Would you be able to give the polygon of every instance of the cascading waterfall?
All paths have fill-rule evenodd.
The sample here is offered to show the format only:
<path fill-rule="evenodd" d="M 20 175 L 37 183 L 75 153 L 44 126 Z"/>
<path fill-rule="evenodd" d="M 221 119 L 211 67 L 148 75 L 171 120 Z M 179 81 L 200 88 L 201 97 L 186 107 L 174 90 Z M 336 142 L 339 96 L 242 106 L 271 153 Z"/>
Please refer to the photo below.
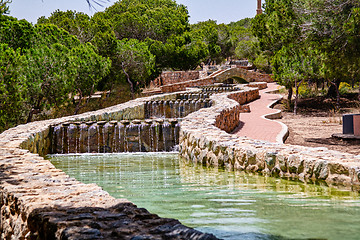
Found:
<path fill-rule="evenodd" d="M 129 152 L 129 148 L 127 135 L 128 129 L 130 123 L 129 121 L 123 120 L 122 122 L 124 126 L 124 132 L 123 136 L 124 142 L 124 152 Z"/>
<path fill-rule="evenodd" d="M 61 142 L 58 139 L 60 134 L 61 128 L 61 126 L 59 125 L 54 127 L 53 128 L 53 133 L 52 140 L 53 138 L 52 145 L 52 152 L 57 152 L 56 145 L 57 142 Z"/>
<path fill-rule="evenodd" d="M 97 123 L 96 127 L 96 131 L 97 141 L 97 153 L 100 153 L 100 141 L 101 143 L 100 139 L 101 141 L 100 136 L 100 127 Z"/>
<path fill-rule="evenodd" d="M 85 151 L 82 147 L 81 149 L 82 144 L 81 146 L 81 142 L 85 141 L 84 138 L 84 134 L 86 127 L 84 124 L 80 124 L 80 134 L 79 149 L 79 153 L 81 153 Z"/>
<path fill-rule="evenodd" d="M 124 140 L 123 140 L 121 132 L 125 131 L 124 130 L 124 128 L 123 124 L 119 124 L 121 125 L 118 125 L 118 136 L 119 150 L 117 151 L 122 152 L 124 152 L 124 148 L 123 143 L 124 145 Z"/>
<path fill-rule="evenodd" d="M 138 125 L 138 138 L 139 152 L 142 152 L 142 144 L 141 140 L 142 128 L 143 125 L 141 123 L 139 124 Z"/>
<path fill-rule="evenodd" d="M 113 121 L 110 122 L 110 123 L 113 127 L 113 131 L 112 144 L 111 144 L 112 146 L 113 152 L 116 152 L 114 153 L 118 152 L 117 147 L 117 138 L 116 140 L 117 132 L 117 126 L 118 128 L 117 122 Z"/>
<path fill-rule="evenodd" d="M 182 118 L 202 108 L 211 107 L 213 103 L 209 97 L 216 92 L 232 91 L 240 89 L 229 87 L 203 87 L 201 92 L 195 93 L 178 94 L 176 99 L 168 100 L 154 100 L 145 102 L 145 117 L 149 120 L 127 120 L 115 121 L 83 122 L 63 123 L 59 125 L 52 126 L 52 135 L 51 148 L 53 153 L 85 153 L 128 152 L 146 152 L 171 151 L 178 144 L 180 125 L 179 120 L 170 118 Z"/>

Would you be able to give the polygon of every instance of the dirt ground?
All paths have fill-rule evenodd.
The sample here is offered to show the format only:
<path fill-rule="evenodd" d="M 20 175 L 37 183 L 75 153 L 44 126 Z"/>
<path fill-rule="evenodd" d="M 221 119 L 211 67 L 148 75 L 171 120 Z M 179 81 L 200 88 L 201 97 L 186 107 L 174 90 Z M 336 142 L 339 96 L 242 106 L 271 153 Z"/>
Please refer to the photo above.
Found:
<path fill-rule="evenodd" d="M 290 134 L 285 143 L 287 144 L 298 145 L 313 147 L 325 147 L 331 150 L 336 150 L 342 152 L 352 153 L 357 155 L 360 154 L 360 140 L 343 140 L 331 137 L 333 133 L 342 133 L 342 115 L 346 113 L 360 113 L 360 109 L 358 106 L 358 101 L 344 98 L 341 99 L 341 107 L 339 111 L 334 110 L 334 100 L 319 98 L 304 99 L 300 100 L 299 107 L 299 114 L 295 115 L 292 113 L 283 111 L 283 118 L 279 120 L 289 127 Z M 277 108 L 281 108 L 284 106 L 280 104 L 274 107 Z"/>

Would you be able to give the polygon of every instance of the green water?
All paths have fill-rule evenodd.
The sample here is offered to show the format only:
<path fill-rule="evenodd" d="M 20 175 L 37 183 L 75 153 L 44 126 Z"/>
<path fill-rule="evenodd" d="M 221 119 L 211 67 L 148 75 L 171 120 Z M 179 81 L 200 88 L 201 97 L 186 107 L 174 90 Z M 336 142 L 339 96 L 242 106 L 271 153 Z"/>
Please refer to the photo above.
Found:
<path fill-rule="evenodd" d="M 105 155 L 50 156 L 51 162 L 58 168 L 62 169 L 69 175 L 85 183 L 96 183 L 117 198 L 127 198 L 135 204 L 161 216 L 178 219 L 184 224 L 202 231 L 215 234 L 219 238 L 230 239 L 360 239 L 360 201 L 359 194 L 350 191 L 268 177 L 238 172 L 231 172 L 215 169 L 207 169 L 200 166 L 192 166 L 179 159 L 176 154 L 109 154 Z"/>

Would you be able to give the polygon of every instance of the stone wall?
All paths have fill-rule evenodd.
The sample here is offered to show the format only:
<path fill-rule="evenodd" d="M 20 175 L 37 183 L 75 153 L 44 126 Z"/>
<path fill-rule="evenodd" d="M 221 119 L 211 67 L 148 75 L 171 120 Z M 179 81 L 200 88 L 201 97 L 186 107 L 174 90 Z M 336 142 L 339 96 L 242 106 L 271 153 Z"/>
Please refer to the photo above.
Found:
<path fill-rule="evenodd" d="M 189 115 L 183 119 L 180 132 L 180 155 L 186 159 L 192 162 L 214 167 L 224 167 L 230 170 L 246 171 L 259 173 L 277 177 L 283 177 L 299 179 L 303 181 L 320 181 L 328 183 L 330 185 L 341 185 L 353 188 L 355 190 L 360 190 L 360 156 L 353 155 L 329 150 L 325 148 L 313 148 L 272 143 L 240 137 L 227 133 L 233 126 L 231 122 L 221 121 L 220 127 L 217 122 L 219 118 L 223 118 L 222 115 L 235 107 L 233 98 L 242 103 L 246 98 L 235 92 L 236 93 L 227 93 L 210 96 L 214 103 L 213 107 L 206 109 L 202 109 L 195 113 Z M 226 95 L 230 95 L 232 99 L 227 98 Z"/>
<path fill-rule="evenodd" d="M 245 69 L 236 67 L 236 68 L 221 69 L 208 76 L 204 78 L 187 81 L 164 85 L 160 87 L 163 93 L 167 93 L 179 91 L 183 91 L 190 87 L 211 85 L 215 83 L 220 83 L 234 76 L 243 78 L 250 83 L 255 82 L 263 82 L 258 86 L 265 86 L 264 83 L 273 82 L 271 75 L 266 74 L 262 74 L 254 71 L 250 71 Z"/>
<path fill-rule="evenodd" d="M 180 91 L 184 91 L 189 87 L 203 86 L 212 85 L 214 82 L 213 78 L 209 77 L 205 78 L 178 83 L 166 85 L 160 87 L 162 92 L 165 93 L 175 92 Z"/>
<path fill-rule="evenodd" d="M 199 71 L 166 71 L 161 73 L 161 75 L 150 83 L 150 87 L 159 87 L 165 85 L 177 83 L 192 80 L 199 79 L 203 77 L 204 76 L 203 72 Z"/>
<path fill-rule="evenodd" d="M 216 101 L 222 103 L 222 104 L 227 103 L 226 108 L 222 109 L 224 105 L 221 106 L 221 110 L 216 110 L 215 109 L 211 112 L 218 115 L 215 118 L 215 126 L 220 129 L 228 133 L 230 133 L 236 129 L 239 125 L 240 121 L 240 113 L 247 111 L 252 111 L 243 105 L 259 98 L 259 88 L 248 88 L 248 89 L 235 92 L 236 93 L 224 94 L 220 95 L 216 97 Z M 217 113 L 220 111 L 220 114 Z"/>
<path fill-rule="evenodd" d="M 222 82 L 227 79 L 235 76 L 238 77 L 242 78 L 248 82 L 265 82 L 270 83 L 268 82 L 273 82 L 272 76 L 268 74 L 264 74 L 254 71 L 245 69 L 241 67 L 232 67 L 234 68 L 229 68 L 222 72 L 214 76 L 214 81 L 217 82 Z"/>
<path fill-rule="evenodd" d="M 49 127 L 69 122 L 84 121 L 105 121 L 129 119 L 141 119 L 145 117 L 145 103 L 154 100 L 175 100 L 179 94 L 166 94 L 158 97 L 149 97 L 138 99 L 106 109 L 79 115 L 21 125 L 0 134 L 0 239 L 148 239 L 216 239 L 213 235 L 204 234 L 181 225 L 177 220 L 161 218 L 123 199 L 115 199 L 95 184 L 84 184 L 68 176 L 41 156 L 48 153 L 51 142 Z M 324 148 L 312 148 L 272 143 L 242 138 L 229 133 L 237 126 L 239 114 L 244 106 L 239 106 L 259 97 L 257 89 L 245 88 L 244 90 L 227 93 L 215 94 L 210 97 L 213 103 L 212 107 L 202 109 L 185 117 L 181 123 L 180 136 L 180 155 L 190 161 L 214 167 L 224 167 L 230 170 L 249 171 L 275 176 L 296 178 L 305 181 L 323 181 L 327 183 L 348 186 L 358 190 L 360 185 L 360 156 L 331 151 Z"/>
<path fill-rule="evenodd" d="M 30 123 L 10 129 L 0 134 L 0 239 L 32 239 L 37 240 L 60 239 L 178 239 L 216 239 L 212 234 L 205 234 L 182 225 L 179 221 L 172 219 L 166 219 L 150 213 L 144 209 L 138 208 L 130 202 L 124 199 L 115 199 L 95 184 L 84 184 L 68 176 L 62 171 L 56 168 L 41 156 L 49 152 L 50 138 L 50 127 L 68 122 L 85 121 L 120 120 L 126 118 L 132 119 L 144 117 L 144 106 L 146 101 L 176 99 L 176 94 L 153 98 L 149 97 L 135 100 L 109 108 L 79 115 L 44 121 Z"/>

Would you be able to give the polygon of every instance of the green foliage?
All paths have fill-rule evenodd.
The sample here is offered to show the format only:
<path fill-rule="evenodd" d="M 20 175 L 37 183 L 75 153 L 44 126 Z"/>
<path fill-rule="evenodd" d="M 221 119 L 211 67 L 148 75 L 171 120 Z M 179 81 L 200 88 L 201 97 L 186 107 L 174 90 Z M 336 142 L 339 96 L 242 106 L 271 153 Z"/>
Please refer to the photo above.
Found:
<path fill-rule="evenodd" d="M 70 54 L 75 65 L 77 71 L 76 72 L 75 80 L 72 86 L 72 90 L 73 94 L 77 94 L 79 98 L 77 105 L 76 106 L 75 113 L 76 115 L 82 106 L 83 108 L 82 101 L 84 97 L 92 95 L 99 81 L 103 78 L 108 75 L 111 65 L 110 59 L 102 57 L 96 53 L 95 47 L 89 43 L 85 44 L 82 44 L 70 50 Z"/>
<path fill-rule="evenodd" d="M 68 48 L 72 48 L 80 45 L 80 41 L 78 40 L 76 36 L 71 35 L 66 31 L 65 30 L 60 28 L 53 24 L 37 24 L 35 27 L 36 37 L 35 35 L 34 44 L 37 45 L 45 45 L 49 47 L 53 44 L 58 43 Z"/>
<path fill-rule="evenodd" d="M 351 88 L 352 89 L 350 84 L 345 82 L 341 82 L 339 86 L 339 91 L 341 95 L 344 95 L 350 92 Z"/>
<path fill-rule="evenodd" d="M 129 84 L 133 95 L 138 88 L 145 86 L 149 81 L 155 68 L 155 57 L 151 53 L 148 48 L 147 44 L 145 42 L 141 42 L 135 39 L 125 39 L 117 41 L 116 54 L 112 58 L 113 67 L 123 70 L 117 73 L 120 79 L 125 79 Z"/>
<path fill-rule="evenodd" d="M 48 109 L 52 106 L 60 105 L 69 100 L 69 95 L 73 86 L 76 74 L 76 69 L 69 53 L 69 49 L 59 43 L 55 43 L 49 47 L 45 45 L 39 45 L 26 51 L 23 58 L 22 67 L 23 71 L 21 73 L 20 78 L 26 83 L 27 91 L 27 100 L 26 102 L 30 107 L 28 122 L 32 120 L 33 114 L 41 111 L 45 108 Z"/>
<path fill-rule="evenodd" d="M 240 59 L 248 59 L 254 61 L 260 53 L 258 43 L 256 40 L 252 39 L 250 40 L 243 40 L 239 41 L 235 50 L 235 52 L 236 56 Z"/>
<path fill-rule="evenodd" d="M 0 132 L 6 129 L 15 125 L 24 118 L 24 94 L 27 90 L 22 82 L 18 77 L 18 73 L 20 69 L 19 65 L 20 61 L 20 52 L 15 50 L 11 48 L 6 44 L 0 43 Z"/>
<path fill-rule="evenodd" d="M 192 40 L 189 33 L 186 33 L 180 36 L 173 36 L 165 43 L 158 41 L 148 39 L 147 43 L 152 54 L 156 56 L 156 61 L 158 68 L 163 69 L 170 68 L 178 70 L 184 70 L 193 69 L 197 67 L 201 62 L 208 54 L 207 48 L 205 43 L 199 40 Z"/>
<path fill-rule="evenodd" d="M 8 4 L 12 2 L 9 0 L 0 0 L 0 18 L 1 16 L 1 15 L 8 14 L 9 12 L 9 8 Z"/>
<path fill-rule="evenodd" d="M 298 84 L 304 81 L 312 81 L 319 82 L 320 79 L 329 83 L 332 95 L 337 95 L 338 104 L 340 99 L 338 88 L 340 82 L 345 82 L 351 79 L 359 79 L 360 70 L 360 27 L 359 23 L 360 17 L 360 2 L 357 0 L 338 0 L 332 1 L 324 0 L 267 0 L 265 6 L 265 14 L 259 15 L 252 21 L 252 31 L 259 41 L 261 50 L 270 57 L 275 78 L 280 83 L 287 87 L 290 94 L 292 88 L 303 88 Z"/>
<path fill-rule="evenodd" d="M 256 67 L 264 72 L 269 74 L 273 72 L 273 69 L 270 63 L 270 61 L 269 56 L 266 55 L 262 52 L 261 52 L 257 55 L 255 55 L 255 60 L 254 58 L 253 63 Z"/>
<path fill-rule="evenodd" d="M 69 95 L 81 94 L 84 97 L 91 93 L 94 87 L 99 80 L 107 75 L 111 64 L 109 59 L 101 57 L 96 53 L 96 49 L 90 44 L 81 44 L 77 37 L 60 28 L 55 25 L 47 23 L 34 26 L 26 21 L 7 16 L 1 16 L 0 21 L 0 79 L 1 83 L 0 92 L 1 106 L 0 131 L 19 123 L 23 123 L 27 115 L 27 121 L 31 121 L 34 114 L 53 107 L 60 107 L 61 105 L 68 104 L 70 100 Z"/>
<path fill-rule="evenodd" d="M 47 24 L 52 23 L 60 28 L 65 30 L 72 35 L 76 36 L 80 42 L 84 43 L 91 41 L 94 36 L 94 30 L 93 23 L 88 15 L 84 13 L 69 10 L 65 12 L 57 10 L 47 19 L 44 17 L 38 18 L 38 24 Z"/>
<path fill-rule="evenodd" d="M 91 18 L 81 13 L 77 13 L 73 11 L 56 11 L 47 19 L 43 17 L 38 20 L 38 24 L 54 24 L 72 34 L 76 36 L 82 42 L 91 42 L 96 48 L 98 53 L 104 57 L 110 58 L 114 63 L 107 78 L 103 78 L 100 84 L 111 90 L 115 83 L 126 79 L 123 73 L 124 71 L 119 62 L 128 62 L 128 59 L 119 60 L 119 56 L 124 56 L 119 47 L 118 41 L 135 39 L 142 43 L 146 43 L 152 57 L 156 61 L 150 75 L 146 74 L 146 78 L 155 78 L 158 73 L 163 69 L 170 69 L 187 70 L 197 67 L 206 56 L 207 52 L 205 44 L 189 33 L 190 26 L 188 20 L 188 13 L 186 7 L 178 4 L 172 0 L 125 0 L 117 2 L 103 12 L 98 12 Z M 136 61 L 139 66 L 147 66 L 149 57 L 147 55 L 142 58 L 137 57 Z M 139 79 L 143 78 L 143 70 L 132 71 L 131 79 Z M 142 79 L 139 83 L 134 85 L 134 91 L 145 82 L 149 79 Z M 138 72 L 140 76 L 135 76 Z M 146 62 L 141 63 L 142 60 Z"/>
<path fill-rule="evenodd" d="M 107 18 L 111 20 L 114 31 L 118 39 L 129 38 L 137 39 L 143 41 L 148 38 L 164 42 L 172 35 L 180 35 L 189 29 L 188 16 L 188 11 L 184 5 L 178 5 L 174 0 L 123 0 L 117 2 L 105 11 Z"/>
<path fill-rule="evenodd" d="M 210 63 L 211 61 L 220 62 L 223 60 L 221 56 L 221 48 L 219 44 L 218 45 L 219 39 L 219 35 L 218 33 L 216 21 L 212 20 L 209 20 L 204 22 L 200 22 L 191 26 L 192 29 L 191 34 L 199 40 L 203 42 L 207 45 L 208 50 L 208 54 L 207 59 L 204 59 L 205 62 Z"/>
<path fill-rule="evenodd" d="M 253 34 L 251 30 L 252 26 L 254 20 L 247 18 L 237 22 L 229 24 L 231 45 L 230 56 L 235 56 L 239 59 L 248 59 L 257 68 L 263 71 L 267 72 L 271 72 L 271 68 L 269 64 L 269 60 L 267 56 L 260 50 L 260 43 L 258 39 Z"/>
<path fill-rule="evenodd" d="M 4 16 L 3 16 L 0 21 L 0 42 L 8 44 L 11 47 L 15 49 L 19 48 L 23 49 L 27 49 L 32 45 L 31 40 L 34 38 L 35 32 L 31 23 L 30 23 L 25 20 L 18 20 L 12 17 Z"/>
<path fill-rule="evenodd" d="M 303 82 L 303 83 L 299 86 L 298 93 L 301 98 L 306 98 L 311 97 L 312 92 L 310 86 L 309 88 L 308 84 Z"/>

